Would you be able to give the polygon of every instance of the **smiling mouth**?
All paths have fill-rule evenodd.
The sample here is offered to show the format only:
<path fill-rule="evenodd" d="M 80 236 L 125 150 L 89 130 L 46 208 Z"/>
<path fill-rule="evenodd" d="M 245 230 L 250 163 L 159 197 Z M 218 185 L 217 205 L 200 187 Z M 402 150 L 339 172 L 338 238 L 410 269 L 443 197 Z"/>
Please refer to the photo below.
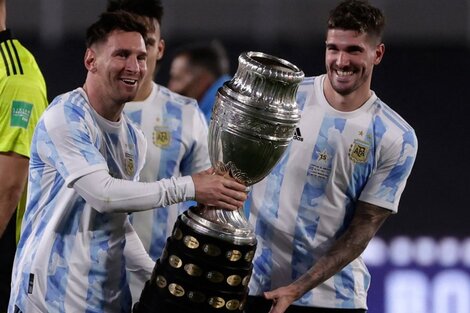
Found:
<path fill-rule="evenodd" d="M 136 85 L 137 84 L 137 80 L 133 79 L 121 79 L 121 81 L 122 81 L 126 84 L 132 86 Z"/>
<path fill-rule="evenodd" d="M 345 77 L 353 75 L 353 71 L 352 71 L 336 70 L 337 75 L 340 77 Z"/>

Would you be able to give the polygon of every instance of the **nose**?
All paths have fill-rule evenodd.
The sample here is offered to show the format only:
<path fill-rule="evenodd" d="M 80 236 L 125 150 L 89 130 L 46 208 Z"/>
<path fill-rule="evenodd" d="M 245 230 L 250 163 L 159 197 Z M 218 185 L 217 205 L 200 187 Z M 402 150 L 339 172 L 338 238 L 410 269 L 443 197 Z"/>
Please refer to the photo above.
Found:
<path fill-rule="evenodd" d="M 337 66 L 339 67 L 343 67 L 348 66 L 350 61 L 347 53 L 343 51 L 340 51 L 338 54 L 336 61 Z"/>
<path fill-rule="evenodd" d="M 138 60 L 136 56 L 129 56 L 126 61 L 126 70 L 130 72 L 135 73 L 139 71 L 140 69 L 140 65 Z"/>

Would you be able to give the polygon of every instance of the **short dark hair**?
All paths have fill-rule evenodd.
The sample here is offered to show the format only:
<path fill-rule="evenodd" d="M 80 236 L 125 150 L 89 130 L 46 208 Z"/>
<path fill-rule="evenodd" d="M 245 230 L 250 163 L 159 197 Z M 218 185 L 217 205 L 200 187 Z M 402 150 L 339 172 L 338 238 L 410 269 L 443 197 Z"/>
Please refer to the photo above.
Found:
<path fill-rule="evenodd" d="M 122 30 L 128 32 L 137 32 L 141 34 L 145 41 L 147 37 L 147 29 L 145 25 L 141 22 L 133 15 L 127 12 L 120 10 L 122 11 L 108 12 L 102 13 L 99 17 L 99 19 L 88 28 L 86 32 L 86 44 L 88 48 L 95 43 L 105 41 L 110 33 L 115 30 Z"/>
<path fill-rule="evenodd" d="M 163 6 L 160 0 L 108 0 L 107 12 L 111 12 L 119 10 L 123 10 L 137 15 L 156 19 L 161 26 L 164 11 Z"/>
<path fill-rule="evenodd" d="M 365 33 L 376 38 L 380 41 L 382 40 L 385 23 L 385 18 L 381 10 L 372 6 L 365 0 L 345 0 L 330 12 L 328 23 L 328 29 L 337 29 L 352 30 L 361 33 Z"/>
<path fill-rule="evenodd" d="M 181 46 L 174 51 L 173 58 L 181 56 L 187 56 L 190 66 L 198 66 L 207 70 L 217 78 L 225 74 L 229 74 L 230 66 L 226 51 L 222 44 L 217 39 L 210 42 L 199 42 Z"/>

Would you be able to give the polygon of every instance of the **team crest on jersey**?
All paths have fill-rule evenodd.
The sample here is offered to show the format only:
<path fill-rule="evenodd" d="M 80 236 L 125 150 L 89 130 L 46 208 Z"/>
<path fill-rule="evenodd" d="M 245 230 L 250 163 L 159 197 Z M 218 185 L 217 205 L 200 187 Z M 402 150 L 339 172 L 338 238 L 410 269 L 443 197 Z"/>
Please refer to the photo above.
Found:
<path fill-rule="evenodd" d="M 162 127 L 154 127 L 153 136 L 153 142 L 155 146 L 162 148 L 164 148 L 170 145 L 171 139 L 171 133 L 169 129 Z"/>
<path fill-rule="evenodd" d="M 369 154 L 370 148 L 370 144 L 367 142 L 357 139 L 355 139 L 353 144 L 351 144 L 349 151 L 349 156 L 352 161 L 358 163 L 365 163 L 367 160 Z"/>
<path fill-rule="evenodd" d="M 135 171 L 135 164 L 133 155 L 128 153 L 125 153 L 125 170 L 127 175 L 132 176 L 134 175 Z"/>

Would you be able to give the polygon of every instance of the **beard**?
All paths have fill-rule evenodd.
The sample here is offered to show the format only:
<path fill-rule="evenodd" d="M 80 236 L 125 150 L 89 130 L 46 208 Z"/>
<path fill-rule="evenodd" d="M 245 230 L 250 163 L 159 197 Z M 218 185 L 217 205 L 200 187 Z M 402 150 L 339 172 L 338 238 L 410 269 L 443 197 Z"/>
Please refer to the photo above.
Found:
<path fill-rule="evenodd" d="M 367 81 L 367 76 L 360 76 L 361 72 L 352 68 L 342 69 L 342 70 L 347 72 L 348 71 L 352 72 L 352 74 L 347 76 L 341 76 L 337 73 L 337 69 L 330 69 L 328 72 L 328 78 L 333 89 L 337 93 L 342 96 L 347 96 L 353 93 L 357 90 L 361 88 Z"/>

